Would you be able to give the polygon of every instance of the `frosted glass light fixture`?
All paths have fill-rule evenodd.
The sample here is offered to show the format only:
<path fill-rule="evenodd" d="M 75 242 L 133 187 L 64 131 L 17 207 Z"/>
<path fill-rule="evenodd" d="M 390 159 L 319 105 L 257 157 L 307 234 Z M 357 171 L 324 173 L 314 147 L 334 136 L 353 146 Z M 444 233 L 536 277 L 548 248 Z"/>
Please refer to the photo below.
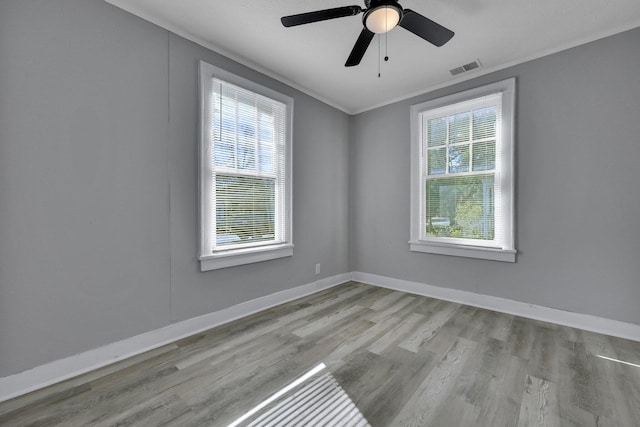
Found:
<path fill-rule="evenodd" d="M 401 16 L 401 10 L 395 2 L 390 2 L 387 4 L 383 4 L 368 11 L 364 18 L 365 25 L 371 32 L 379 34 L 385 33 L 396 27 L 400 20 Z"/>

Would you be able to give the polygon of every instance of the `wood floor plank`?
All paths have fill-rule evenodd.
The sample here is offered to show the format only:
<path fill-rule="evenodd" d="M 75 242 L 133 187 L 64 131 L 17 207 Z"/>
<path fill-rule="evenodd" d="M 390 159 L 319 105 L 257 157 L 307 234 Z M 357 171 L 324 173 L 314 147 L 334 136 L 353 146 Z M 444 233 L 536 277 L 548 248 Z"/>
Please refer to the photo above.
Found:
<path fill-rule="evenodd" d="M 567 427 L 640 426 L 640 343 L 421 296 L 350 282 L 246 317 L 41 390 L 0 404 L 0 426 L 225 426 L 257 407 L 240 425 L 265 425 L 394 426 L 563 426 Z M 301 376 L 316 366 L 320 370 L 312 377 L 297 383 Z M 273 401 L 266 401 L 280 390 L 288 390 Z"/>
<path fill-rule="evenodd" d="M 527 370 L 527 362 L 517 357 L 507 353 L 503 353 L 500 363 L 501 369 L 498 370 L 495 377 L 490 380 L 485 399 L 476 406 L 478 425 L 491 426 L 516 426 L 519 419 L 522 395 L 523 395 Z"/>
<path fill-rule="evenodd" d="M 464 330 L 471 320 L 474 315 L 478 310 L 477 308 L 463 305 L 456 311 L 456 315 L 451 317 L 439 330 L 437 334 L 445 334 L 449 336 L 458 336 L 462 330 Z M 442 300 L 440 305 L 448 305 L 452 303 Z"/>
<path fill-rule="evenodd" d="M 430 372 L 390 425 L 428 425 L 429 421 L 435 417 L 440 406 L 447 400 L 464 365 L 475 349 L 477 343 L 461 338 L 456 340 L 451 348 L 439 362 L 435 368 Z"/>
<path fill-rule="evenodd" d="M 460 307 L 460 304 L 450 303 L 427 318 L 425 322 L 412 334 L 402 341 L 399 345 L 400 347 L 412 352 L 417 353 L 422 346 L 449 320 Z"/>
<path fill-rule="evenodd" d="M 433 418 L 427 425 L 431 427 L 470 426 L 478 425 L 473 405 L 466 401 L 453 396 L 443 403 Z"/>
<path fill-rule="evenodd" d="M 362 348 L 371 344 L 389 331 L 402 321 L 402 319 L 392 316 L 377 324 L 373 324 L 360 334 L 352 337 L 344 346 L 336 348 L 328 357 L 330 361 L 339 360 L 343 359 L 350 354 L 355 353 L 362 349 Z"/>
<path fill-rule="evenodd" d="M 503 341 L 507 341 L 511 325 L 513 318 L 513 316 L 506 314 L 494 312 L 494 321 L 492 326 L 487 332 L 488 337 Z"/>
<path fill-rule="evenodd" d="M 371 407 L 377 403 L 370 398 L 376 394 L 380 384 L 384 383 L 388 378 L 393 376 L 400 370 L 401 366 L 393 361 L 389 359 L 367 351 L 361 351 L 358 353 L 354 354 L 347 358 L 345 365 L 344 365 L 333 374 L 338 381 L 349 393 L 354 402 L 365 415 L 369 411 Z"/>
<path fill-rule="evenodd" d="M 417 298 L 410 295 L 406 295 L 396 301 L 388 307 L 384 309 L 376 310 L 366 316 L 367 320 L 374 322 L 379 322 L 392 315 L 397 315 L 397 313 L 410 304 Z"/>
<path fill-rule="evenodd" d="M 552 382 L 557 382 L 559 373 L 557 368 L 558 366 L 554 359 L 558 356 L 558 349 L 554 332 L 546 325 L 539 325 L 537 324 L 532 326 L 533 340 L 531 346 L 531 350 L 529 354 L 529 371 L 532 376 Z"/>
<path fill-rule="evenodd" d="M 415 392 L 429 372 L 434 368 L 439 359 L 435 354 L 425 349 L 421 350 L 418 357 L 415 353 L 396 347 L 384 352 L 383 357 L 395 361 L 401 368 L 380 384 L 375 392 L 369 398 L 374 404 L 369 406 L 365 412 L 366 419 L 374 426 L 390 426 L 392 421 L 397 415 L 404 405 Z"/>
<path fill-rule="evenodd" d="M 368 347 L 369 351 L 376 354 L 380 354 L 388 348 L 393 345 L 407 335 L 411 333 L 412 330 L 424 320 L 424 316 L 418 314 L 412 313 L 391 329 Z"/>
<path fill-rule="evenodd" d="M 561 402 L 562 393 L 558 391 L 558 398 L 560 406 L 560 416 L 563 426 L 574 427 L 596 427 L 604 425 L 612 425 L 610 424 L 603 424 L 598 422 L 604 418 L 595 415 L 576 406 L 572 405 L 563 405 Z"/>
<path fill-rule="evenodd" d="M 518 424 L 518 427 L 532 427 L 536 426 L 557 427 L 561 425 L 557 403 L 557 397 L 554 383 L 528 375 L 527 375 Z"/>
<path fill-rule="evenodd" d="M 303 338 L 320 330 L 330 328 L 337 324 L 339 324 L 346 318 L 350 317 L 354 314 L 360 313 L 366 311 L 366 308 L 358 305 L 349 306 L 337 309 L 333 312 L 306 325 L 293 331 L 292 333 Z"/>
<path fill-rule="evenodd" d="M 524 318 L 514 317 L 511 323 L 511 329 L 507 340 L 509 351 L 514 355 L 525 360 L 529 360 L 535 336 L 534 331 L 535 327 L 535 323 Z"/>
<path fill-rule="evenodd" d="M 482 309 L 478 309 L 473 314 L 466 325 L 458 332 L 457 336 L 479 343 L 483 343 L 487 338 L 487 331 L 491 329 L 495 319 L 494 312 Z"/>
<path fill-rule="evenodd" d="M 567 368 L 563 372 L 570 374 L 570 381 L 568 389 L 571 393 L 571 403 L 576 406 L 593 414 L 599 414 L 603 413 L 602 399 L 600 395 L 599 381 L 600 369 L 594 364 L 597 363 L 594 357 L 589 355 L 583 344 L 576 344 L 573 351 L 568 353 Z"/>
<path fill-rule="evenodd" d="M 392 292 L 375 301 L 371 304 L 370 308 L 373 310 L 382 310 L 388 307 L 394 303 L 398 300 L 407 295 L 401 292 Z"/>
<path fill-rule="evenodd" d="M 498 340 L 492 339 L 486 344 L 477 344 L 474 357 L 470 358 L 465 365 L 455 384 L 458 391 L 456 397 L 473 405 L 482 404 L 487 395 L 491 380 L 496 376 L 501 360 L 502 351 L 504 343 Z"/>

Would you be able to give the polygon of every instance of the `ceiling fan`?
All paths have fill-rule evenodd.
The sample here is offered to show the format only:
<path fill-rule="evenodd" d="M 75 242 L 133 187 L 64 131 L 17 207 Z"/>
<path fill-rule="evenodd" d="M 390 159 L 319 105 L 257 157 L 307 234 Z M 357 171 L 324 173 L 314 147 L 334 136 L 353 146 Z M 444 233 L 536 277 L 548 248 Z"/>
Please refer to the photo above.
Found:
<path fill-rule="evenodd" d="M 397 0 L 365 0 L 365 9 L 355 5 L 328 9 L 286 16 L 281 18 L 281 22 L 285 27 L 289 27 L 364 13 L 363 20 L 364 27 L 359 36 L 345 64 L 346 67 L 358 65 L 363 57 L 375 34 L 384 34 L 398 25 L 438 47 L 442 46 L 453 37 L 454 32 L 410 9 L 403 9 Z"/>

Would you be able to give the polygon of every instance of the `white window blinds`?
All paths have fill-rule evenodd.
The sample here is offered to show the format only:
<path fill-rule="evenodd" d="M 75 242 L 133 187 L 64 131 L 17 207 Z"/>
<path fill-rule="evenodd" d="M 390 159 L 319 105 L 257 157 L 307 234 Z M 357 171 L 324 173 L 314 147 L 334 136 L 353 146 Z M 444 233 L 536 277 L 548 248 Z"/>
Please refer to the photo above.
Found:
<path fill-rule="evenodd" d="M 219 79 L 213 78 L 210 110 L 210 154 L 208 158 L 210 170 L 210 212 L 216 212 L 210 218 L 209 239 L 211 252 L 244 247 L 261 246 L 285 242 L 287 238 L 285 194 L 286 190 L 286 104 L 261 95 Z"/>

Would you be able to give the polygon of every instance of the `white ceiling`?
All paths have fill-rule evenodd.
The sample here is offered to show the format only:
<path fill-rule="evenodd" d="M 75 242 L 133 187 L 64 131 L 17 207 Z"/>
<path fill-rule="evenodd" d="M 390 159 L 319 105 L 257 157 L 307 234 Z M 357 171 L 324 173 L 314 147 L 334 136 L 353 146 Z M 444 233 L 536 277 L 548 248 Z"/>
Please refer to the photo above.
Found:
<path fill-rule="evenodd" d="M 380 61 L 382 77 L 378 78 L 378 42 L 375 38 L 359 66 L 346 68 L 344 64 L 362 28 L 362 15 L 286 28 L 280 24 L 280 16 L 349 5 L 365 6 L 361 0 L 105 0 L 115 5 L 233 59 L 280 80 L 348 113 L 353 114 L 528 60 L 640 26 L 640 0 L 399 0 L 402 7 L 411 9 L 453 30 L 456 34 L 450 42 L 438 48 L 399 27 L 390 32 L 387 39 L 389 62 Z M 478 59 L 484 67 L 454 77 L 450 75 L 449 70 Z M 382 38 L 382 57 L 386 41 Z"/>

